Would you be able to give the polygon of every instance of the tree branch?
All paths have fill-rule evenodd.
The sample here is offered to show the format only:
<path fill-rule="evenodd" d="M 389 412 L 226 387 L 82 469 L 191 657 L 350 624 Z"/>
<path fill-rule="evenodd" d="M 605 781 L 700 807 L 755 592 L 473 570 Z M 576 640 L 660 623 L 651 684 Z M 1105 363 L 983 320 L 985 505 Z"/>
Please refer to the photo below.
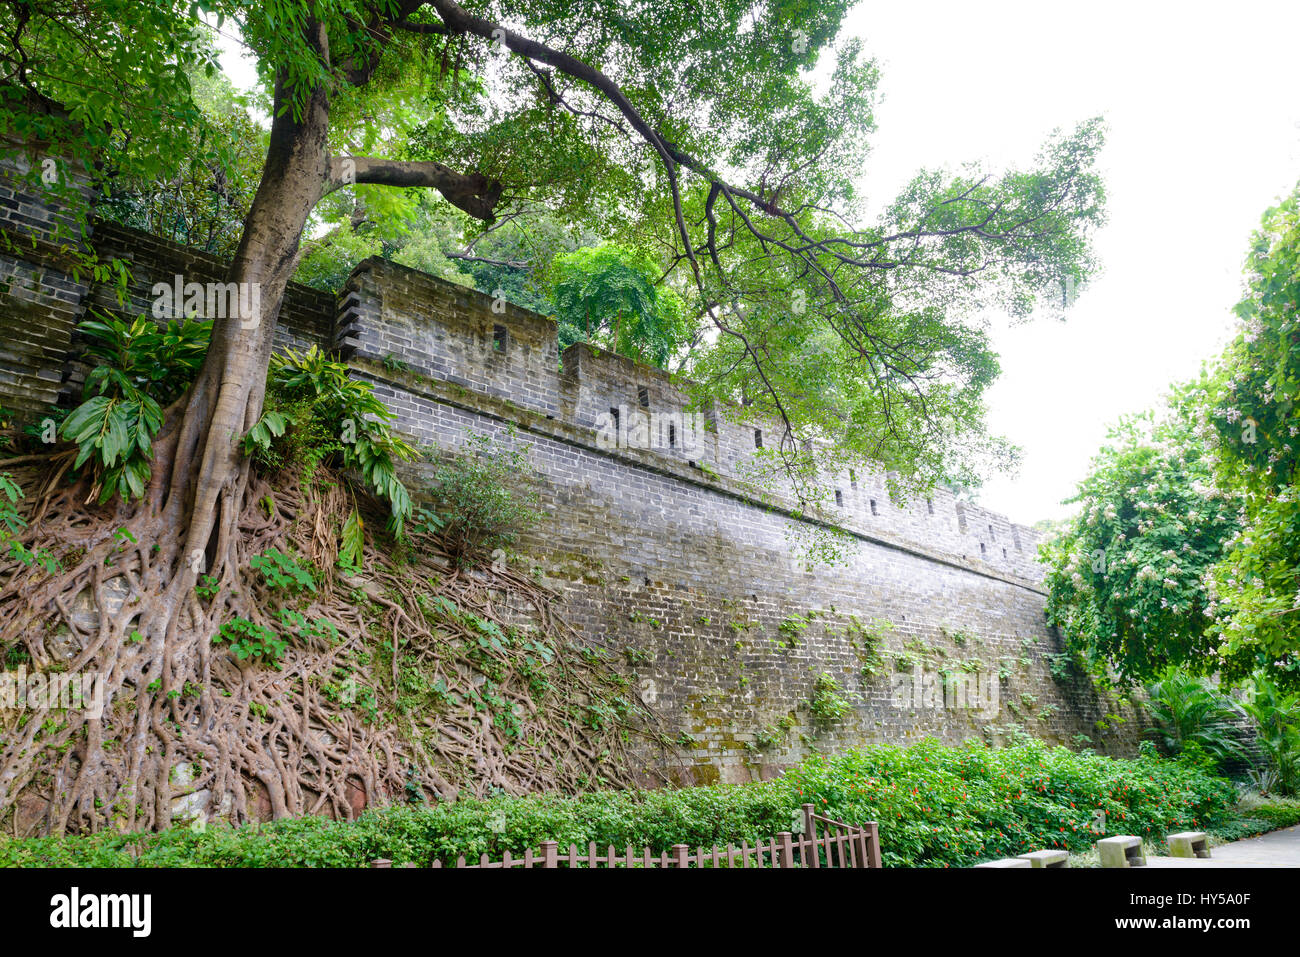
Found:
<path fill-rule="evenodd" d="M 502 184 L 480 173 L 459 173 L 440 163 L 429 161 L 400 161 L 367 157 L 331 157 L 328 176 L 322 188 L 321 198 L 346 185 L 369 184 L 402 187 L 423 187 L 436 189 L 452 204 L 474 218 L 490 223 L 495 220 L 495 210 L 503 191 Z"/>

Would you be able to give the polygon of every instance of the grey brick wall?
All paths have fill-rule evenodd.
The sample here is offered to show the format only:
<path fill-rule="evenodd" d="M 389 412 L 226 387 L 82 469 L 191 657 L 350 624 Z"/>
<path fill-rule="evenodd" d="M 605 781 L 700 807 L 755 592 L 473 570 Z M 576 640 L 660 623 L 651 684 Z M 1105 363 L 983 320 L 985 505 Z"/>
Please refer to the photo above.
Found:
<path fill-rule="evenodd" d="M 832 518 L 856 540 L 846 566 L 808 568 L 799 558 L 790 500 L 757 501 L 738 478 L 753 454 L 753 428 L 776 440 L 774 427 L 744 418 L 744 410 L 710 408 L 703 450 L 606 448 L 597 440 L 597 425 L 607 412 L 688 411 L 688 400 L 670 375 L 581 344 L 566 349 L 557 370 L 555 325 L 519 311 L 492 312 L 490 298 L 386 263 L 368 262 L 349 282 L 348 319 L 354 368 L 399 415 L 399 428 L 424 443 L 453 451 L 475 432 L 527 446 L 545 509 L 517 557 L 562 592 L 568 618 L 593 639 L 614 639 L 642 681 L 644 694 L 686 744 L 690 780 L 736 780 L 769 774 L 810 752 L 874 740 L 999 738 L 1015 727 L 1065 744 L 1087 735 L 1098 748 L 1125 751 L 1134 747 L 1132 712 L 1075 680 L 1052 678 L 1047 656 L 1061 650 L 1045 623 L 1036 532 L 940 490 L 903 508 L 890 500 L 882 473 L 826 476 L 843 494 Z M 997 682 L 997 712 L 938 706 L 900 692 L 917 660 L 927 675 L 978 667 Z M 834 675 L 854 710 L 827 728 L 813 721 L 808 707 L 817 675 Z M 492 352 L 491 326 L 506 326 L 510 362 Z M 864 671 L 873 635 L 886 653 L 884 665 Z M 772 731 L 788 715 L 794 724 L 785 735 Z"/>
<path fill-rule="evenodd" d="M 954 744 L 968 737 L 1001 739 L 1014 726 L 1064 744 L 1086 733 L 1098 748 L 1125 751 L 1133 746 L 1131 730 L 1101 735 L 1094 724 L 1117 710 L 1086 685 L 1052 678 L 1046 656 L 1060 649 L 1045 625 L 1040 583 L 937 548 L 935 543 L 862 532 L 846 566 L 807 568 L 792 551 L 789 533 L 796 519 L 750 499 L 725 476 L 715 480 L 682 462 L 655 452 L 597 448 L 592 428 L 546 418 L 415 375 L 395 376 L 369 363 L 358 371 L 400 416 L 400 428 L 423 443 L 455 450 L 474 432 L 527 448 L 544 507 L 539 524 L 521 544 L 517 560 L 563 594 L 566 617 L 592 639 L 613 639 L 641 680 L 641 689 L 674 733 L 686 734 L 687 781 L 740 780 L 772 774 L 808 753 L 879 740 L 909 742 L 931 734 Z M 973 666 L 997 680 L 998 713 L 900 702 L 913 656 L 928 659 L 921 669 L 932 680 L 939 669 Z M 854 709 L 844 720 L 824 729 L 812 720 L 808 707 L 816 677 L 824 671 L 835 677 Z M 775 744 L 759 749 L 760 737 L 789 714 L 795 726 Z M 886 662 L 869 671 L 871 635 L 877 637 Z M 407 479 L 418 489 L 422 469 L 413 469 Z"/>
<path fill-rule="evenodd" d="M 881 473 L 827 474 L 822 480 L 841 496 L 830 517 L 854 542 L 844 565 L 808 568 L 793 543 L 807 526 L 778 488 L 762 501 L 741 480 L 759 428 L 775 444 L 775 426 L 748 418 L 744 409 L 710 407 L 702 448 L 605 448 L 595 428 L 612 407 L 629 414 L 691 412 L 685 393 L 670 375 L 579 344 L 559 353 L 555 323 L 477 292 L 383 260 L 362 262 L 336 297 L 294 285 L 286 296 L 275 341 L 280 348 L 319 345 L 344 357 L 398 415 L 399 430 L 451 452 L 477 432 L 527 447 L 544 511 L 514 557 L 560 591 L 564 614 L 590 639 L 618 648 L 641 681 L 638 691 L 683 741 L 683 781 L 739 780 L 773 773 L 809 752 L 880 740 L 998 738 L 1014 727 L 1066 744 L 1085 734 L 1101 749 L 1123 751 L 1134 747 L 1133 711 L 1103 698 L 1087 684 L 1052 677 L 1047 656 L 1059 648 L 1045 624 L 1036 533 L 942 491 L 903 507 L 891 501 Z M 151 285 L 176 275 L 204 282 L 224 278 L 222 261 L 117 225 L 96 223 L 93 239 L 101 257 L 128 260 L 133 278 L 125 304 L 109 286 L 74 282 L 54 269 L 53 250 L 0 254 L 0 279 L 10 277 L 0 367 L 0 398 L 9 406 L 37 408 L 79 378 L 71 329 L 90 305 L 127 315 L 149 310 Z M 998 704 L 994 710 L 950 707 L 901 691 L 918 662 L 931 682 L 940 669 L 992 676 Z M 818 674 L 833 675 L 853 709 L 829 726 L 814 720 L 808 706 Z M 7 209 L 40 224 L 19 199 Z M 424 476 L 417 468 L 407 475 L 417 490 Z M 873 646 L 886 658 L 872 667 Z"/>
<path fill-rule="evenodd" d="M 219 258 L 152 235 L 107 221 L 96 221 L 93 246 L 101 260 L 119 259 L 129 264 L 131 279 L 125 302 L 121 302 L 115 284 L 98 284 L 93 287 L 89 299 L 92 306 L 106 312 L 132 317 L 141 314 L 151 314 L 154 299 L 152 288 L 158 281 L 172 285 L 175 276 L 181 275 L 184 282 L 223 282 L 226 277 L 227 263 Z M 277 348 L 307 349 L 314 344 L 328 349 L 335 325 L 336 296 L 296 283 L 290 283 L 281 306 L 274 339 Z"/>
<path fill-rule="evenodd" d="M 64 160 L 54 157 L 56 180 L 48 186 L 41 177 L 47 156 L 0 139 L 0 405 L 22 413 L 35 413 L 57 400 L 62 380 L 62 364 L 69 351 L 74 327 L 83 309 L 86 284 L 74 277 L 76 261 L 69 253 L 85 247 L 76 218 L 68 209 L 85 201 L 88 186 L 84 172 L 68 166 Z"/>
<path fill-rule="evenodd" d="M 487 295 L 374 257 L 362 262 L 344 287 L 339 342 L 348 357 L 401 363 L 409 369 L 478 393 L 508 399 L 522 407 L 556 416 L 559 406 L 558 343 L 553 322 L 504 302 L 497 304 Z"/>
<path fill-rule="evenodd" d="M 90 242 L 101 262 L 124 261 L 131 275 L 124 292 L 114 281 L 95 281 L 83 268 L 75 278 L 65 256 L 49 245 L 23 245 L 6 253 L 0 251 L 0 404 L 20 412 L 37 413 L 53 404 L 77 399 L 87 369 L 82 360 L 76 325 L 95 312 L 127 319 L 152 314 L 155 282 L 173 283 L 178 274 L 187 282 L 223 282 L 227 265 L 218 258 L 115 223 L 96 220 Z M 335 296 L 292 282 L 286 291 L 274 337 L 276 349 L 331 347 L 337 309 Z"/>

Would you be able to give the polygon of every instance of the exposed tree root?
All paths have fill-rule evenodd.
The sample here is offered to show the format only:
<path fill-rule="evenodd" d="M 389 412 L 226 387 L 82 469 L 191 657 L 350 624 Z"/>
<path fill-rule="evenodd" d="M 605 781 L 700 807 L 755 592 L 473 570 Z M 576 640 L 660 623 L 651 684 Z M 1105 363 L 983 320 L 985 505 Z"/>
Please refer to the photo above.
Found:
<path fill-rule="evenodd" d="M 367 534 L 365 569 L 350 577 L 336 567 L 339 529 L 354 500 L 346 479 L 320 471 L 310 484 L 282 474 L 273 485 L 245 469 L 236 489 L 226 489 L 222 514 L 208 555 L 184 554 L 186 525 L 161 497 L 151 494 L 136 507 L 86 505 L 87 485 L 66 481 L 70 457 L 0 462 L 27 491 L 25 545 L 46 549 L 60 564 L 56 572 L 0 556 L 0 652 L 7 670 L 104 676 L 108 701 L 100 719 L 79 710 L 0 709 L 0 817 L 15 834 L 157 829 L 196 817 L 250 818 L 321 814 L 348 818 L 367 803 L 632 784 L 648 743 L 665 744 L 649 712 L 603 650 L 583 646 L 554 610 L 552 594 L 510 569 L 455 569 L 438 540 L 422 535 L 400 548 Z M 279 662 L 238 658 L 214 634 L 235 618 L 271 629 L 290 641 Z M 292 556 L 315 575 L 316 591 L 273 588 L 248 561 L 272 547 Z M 290 628 L 280 616 L 282 608 L 301 614 L 306 627 Z M 211 573 L 194 590 L 197 561 Z"/>

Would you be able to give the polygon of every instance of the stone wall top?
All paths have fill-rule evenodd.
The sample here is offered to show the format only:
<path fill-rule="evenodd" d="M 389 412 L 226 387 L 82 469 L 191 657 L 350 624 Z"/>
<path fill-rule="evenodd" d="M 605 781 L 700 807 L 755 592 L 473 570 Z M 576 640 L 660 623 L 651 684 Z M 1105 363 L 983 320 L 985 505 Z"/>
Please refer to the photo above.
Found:
<path fill-rule="evenodd" d="M 779 443 L 780 429 L 738 405 L 694 407 L 681 378 L 587 344 L 573 344 L 561 355 L 556 321 L 467 287 L 373 256 L 357 266 L 337 296 L 292 282 L 287 289 L 276 328 L 275 347 L 304 349 L 316 344 L 360 366 L 412 374 L 457 390 L 458 402 L 483 405 L 488 399 L 577 428 L 587 444 L 633 462 L 648 456 L 731 494 L 745 483 L 759 447 Z M 119 259 L 129 263 L 131 278 L 123 300 L 116 285 L 74 276 L 53 243 L 40 239 L 0 256 L 0 402 L 11 408 L 34 411 L 75 396 L 85 369 L 78 364 L 74 327 L 94 309 L 126 316 L 151 313 L 155 282 L 224 280 L 228 264 L 219 258 L 116 223 L 93 222 L 92 242 L 101 260 Z M 890 499 L 883 474 L 865 469 L 820 475 L 828 503 L 827 521 L 859 535 L 912 543 L 925 553 L 941 553 L 969 566 L 1011 576 L 1037 587 L 1043 573 L 1035 560 L 1036 533 L 993 512 L 958 500 L 945 489 L 901 506 Z M 11 159 L 9 168 L 0 163 L 0 228 L 9 232 L 53 229 L 61 211 L 40 209 L 50 198 L 29 193 L 28 160 Z M 611 436 L 644 444 L 609 450 L 601 442 Z M 787 491 L 779 483 L 767 492 L 769 499 L 789 506 Z"/>
<path fill-rule="evenodd" d="M 606 448 L 612 434 L 632 447 L 609 450 L 639 460 L 643 452 L 691 468 L 702 479 L 744 480 L 760 443 L 769 447 L 779 441 L 778 427 L 749 416 L 741 406 L 695 409 L 680 378 L 581 342 L 558 351 L 558 327 L 553 320 L 468 288 L 380 259 L 367 259 L 352 273 L 341 298 L 335 339 L 345 356 L 420 375 L 465 391 L 460 400 L 473 404 L 473 394 L 504 401 L 513 407 L 580 428 L 590 445 Z M 856 534 L 912 542 L 923 550 L 940 552 L 971 567 L 982 567 L 1035 584 L 1043 577 L 1036 558 L 1037 533 L 996 513 L 963 501 L 944 488 L 900 506 L 889 497 L 884 473 L 865 470 L 821 475 L 828 504 L 828 521 Z M 686 414 L 698 411 L 704 429 L 691 431 Z M 785 491 L 779 483 L 768 492 L 781 502 Z"/>

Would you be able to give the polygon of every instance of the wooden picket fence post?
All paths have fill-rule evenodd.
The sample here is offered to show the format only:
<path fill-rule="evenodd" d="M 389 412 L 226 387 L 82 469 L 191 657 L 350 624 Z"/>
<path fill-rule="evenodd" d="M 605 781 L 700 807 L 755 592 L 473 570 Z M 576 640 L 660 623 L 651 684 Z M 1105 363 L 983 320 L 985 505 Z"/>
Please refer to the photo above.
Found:
<path fill-rule="evenodd" d="M 804 819 L 804 832 L 811 844 L 811 853 L 805 856 L 804 867 L 820 868 L 820 857 L 816 829 L 816 818 L 814 812 L 814 805 L 805 803 L 802 807 Z"/>

